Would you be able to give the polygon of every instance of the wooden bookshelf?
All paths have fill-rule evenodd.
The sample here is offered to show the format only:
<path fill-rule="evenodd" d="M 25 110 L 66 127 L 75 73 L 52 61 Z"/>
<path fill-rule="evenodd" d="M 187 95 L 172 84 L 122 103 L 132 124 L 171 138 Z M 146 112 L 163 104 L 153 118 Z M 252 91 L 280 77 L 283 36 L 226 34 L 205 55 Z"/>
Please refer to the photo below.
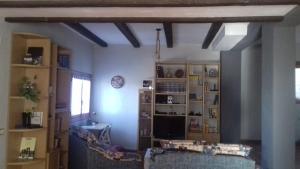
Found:
<path fill-rule="evenodd" d="M 18 33 L 12 33 L 12 52 L 11 59 L 10 82 L 10 95 L 8 99 L 9 101 L 8 125 L 7 156 L 7 169 L 14 169 L 18 168 L 27 169 L 46 169 L 47 145 L 47 134 L 49 107 L 49 97 L 47 97 L 50 89 L 50 71 L 51 41 L 46 37 L 34 34 Z M 19 160 L 18 158 L 20 149 L 21 139 L 24 137 L 32 137 L 36 138 L 35 155 L 33 160 Z M 22 112 L 27 111 L 43 112 L 42 128 L 20 128 L 22 125 Z M 36 102 L 26 99 L 21 95 L 20 91 L 22 80 L 25 77 L 36 84 L 36 88 L 39 90 L 40 94 L 39 93 L 40 100 Z M 43 50 L 40 64 L 38 65 L 24 64 L 23 59 L 26 54 L 29 47 L 39 47 Z"/>
<path fill-rule="evenodd" d="M 198 140 L 204 140 L 210 143 L 216 143 L 220 142 L 220 97 L 221 93 L 220 88 L 220 63 L 187 63 L 157 62 L 155 66 L 155 76 L 154 101 L 153 105 L 154 111 L 152 119 L 152 131 L 154 131 L 153 121 L 157 116 L 178 117 L 185 117 L 185 139 Z M 159 145 L 160 138 L 157 138 L 153 133 L 152 140 L 152 146 Z M 167 96 L 172 96 L 175 100 L 176 104 L 170 104 L 166 103 Z M 180 77 L 176 76 L 176 71 L 181 70 L 184 74 Z M 164 97 L 162 102 L 160 97 Z"/>
<path fill-rule="evenodd" d="M 71 84 L 72 72 L 69 67 L 62 67 L 59 62 L 59 58 L 63 56 L 64 57 L 71 58 L 71 51 L 65 48 L 58 46 L 54 44 L 52 47 L 52 53 L 53 53 L 51 61 L 51 85 L 53 90 L 51 99 L 50 116 L 49 123 L 50 123 L 48 143 L 48 163 L 49 169 L 55 169 L 68 168 L 69 134 L 70 118 L 71 114 L 70 109 Z"/>
<path fill-rule="evenodd" d="M 152 122 L 153 106 L 152 108 L 153 100 L 153 90 L 149 89 L 140 89 L 139 92 L 139 115 L 138 126 L 139 124 L 138 131 L 138 150 L 143 151 L 144 151 L 148 148 L 151 147 L 152 127 Z"/>

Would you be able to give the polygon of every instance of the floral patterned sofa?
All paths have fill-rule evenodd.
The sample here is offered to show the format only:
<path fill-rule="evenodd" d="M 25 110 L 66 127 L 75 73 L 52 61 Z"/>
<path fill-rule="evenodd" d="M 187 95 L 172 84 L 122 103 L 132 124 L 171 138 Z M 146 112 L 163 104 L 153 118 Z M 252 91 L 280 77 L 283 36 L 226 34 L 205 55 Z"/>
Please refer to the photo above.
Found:
<path fill-rule="evenodd" d="M 137 153 L 119 148 L 119 146 L 99 145 L 95 139 L 95 138 L 88 134 L 87 138 L 81 136 L 83 135 L 73 131 L 70 137 L 70 169 L 142 169 L 143 165 L 142 160 L 138 157 L 141 157 Z M 117 153 L 113 152 L 117 150 Z"/>

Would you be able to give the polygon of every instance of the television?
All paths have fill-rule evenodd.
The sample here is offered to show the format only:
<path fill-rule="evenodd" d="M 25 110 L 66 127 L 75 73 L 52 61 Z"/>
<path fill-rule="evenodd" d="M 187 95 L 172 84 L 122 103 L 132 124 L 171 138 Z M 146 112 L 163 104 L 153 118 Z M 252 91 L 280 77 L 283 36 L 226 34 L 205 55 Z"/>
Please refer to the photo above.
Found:
<path fill-rule="evenodd" d="M 185 117 L 181 116 L 154 116 L 153 127 L 153 134 L 155 138 L 162 139 L 175 139 L 173 140 L 180 139 L 185 139 Z"/>

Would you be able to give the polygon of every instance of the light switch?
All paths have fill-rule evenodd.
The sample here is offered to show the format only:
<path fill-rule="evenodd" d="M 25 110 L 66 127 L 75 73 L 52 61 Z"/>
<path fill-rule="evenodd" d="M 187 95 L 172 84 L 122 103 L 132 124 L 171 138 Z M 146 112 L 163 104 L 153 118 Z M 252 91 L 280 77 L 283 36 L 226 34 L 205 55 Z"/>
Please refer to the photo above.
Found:
<path fill-rule="evenodd" d="M 4 135 L 4 130 L 5 132 L 4 128 L 0 128 L 0 135 Z"/>

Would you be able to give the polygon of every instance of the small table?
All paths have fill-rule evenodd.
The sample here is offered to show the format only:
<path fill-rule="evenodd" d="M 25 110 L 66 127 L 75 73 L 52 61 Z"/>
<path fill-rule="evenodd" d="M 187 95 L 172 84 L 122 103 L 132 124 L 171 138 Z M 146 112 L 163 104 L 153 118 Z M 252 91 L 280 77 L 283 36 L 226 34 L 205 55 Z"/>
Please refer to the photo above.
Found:
<path fill-rule="evenodd" d="M 106 128 L 110 126 L 109 124 L 105 123 L 98 123 L 94 125 L 89 125 L 79 126 L 83 129 L 88 130 L 92 133 L 98 138 L 99 138 L 102 133 Z"/>
<path fill-rule="evenodd" d="M 107 124 L 108 123 L 99 123 L 95 125 L 91 125 L 79 126 L 82 128 L 88 130 L 102 130 L 111 125 Z"/>

